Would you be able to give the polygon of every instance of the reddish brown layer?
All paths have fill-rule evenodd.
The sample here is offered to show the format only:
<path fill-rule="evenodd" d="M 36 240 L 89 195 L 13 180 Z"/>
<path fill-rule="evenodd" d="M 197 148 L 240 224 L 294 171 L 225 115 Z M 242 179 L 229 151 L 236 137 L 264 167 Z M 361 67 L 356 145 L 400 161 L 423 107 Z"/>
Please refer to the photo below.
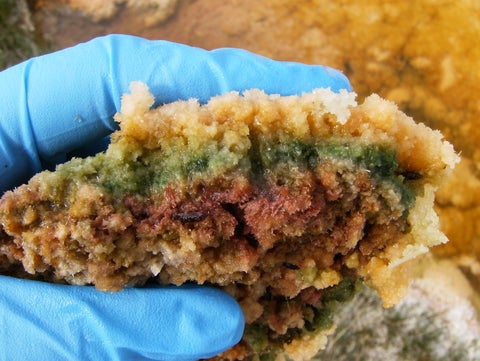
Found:
<path fill-rule="evenodd" d="M 155 276 L 162 283 L 181 284 L 188 281 L 217 284 L 233 295 L 242 305 L 248 322 L 268 326 L 270 339 L 288 340 L 287 329 L 302 329 L 312 316 L 312 308 L 321 307 L 321 291 L 305 285 L 303 270 L 314 267 L 319 270 L 334 269 L 345 275 L 344 258 L 357 249 L 366 260 L 398 237 L 406 226 L 405 218 L 391 212 L 388 202 L 378 194 L 376 181 L 364 170 L 338 172 L 337 166 L 324 162 L 313 171 L 285 165 L 263 175 L 232 174 L 211 180 L 194 182 L 181 188 L 172 183 L 160 193 L 144 197 L 138 195 L 112 196 L 80 186 L 69 208 L 61 207 L 47 194 L 38 194 L 38 185 L 32 184 L 17 193 L 15 198 L 4 197 L 0 204 L 6 215 L 3 221 L 9 236 L 3 233 L 0 248 L 9 258 L 24 262 L 27 270 L 77 283 L 92 282 L 100 289 L 116 290 L 126 285 L 140 284 Z M 70 264 L 73 275 L 61 274 Z"/>
<path fill-rule="evenodd" d="M 5 228 L 10 235 L 2 238 L 2 249 L 12 257 L 22 261 L 22 245 L 38 254 L 34 268 L 40 272 L 50 269 L 55 270 L 59 262 L 74 262 L 85 266 L 79 272 L 88 275 L 88 280 L 102 289 L 113 290 L 131 283 L 141 282 L 152 277 L 146 261 L 157 259 L 166 263 L 160 274 L 161 281 L 179 284 L 188 280 L 217 283 L 223 285 L 236 281 L 249 284 L 259 278 L 269 277 L 277 293 L 290 296 L 298 291 L 289 287 L 284 274 L 303 267 L 306 260 L 314 259 L 317 269 L 342 266 L 342 257 L 357 248 L 367 257 L 382 248 L 404 228 L 404 218 L 387 219 L 390 212 L 388 204 L 375 191 L 375 185 L 367 171 L 339 174 L 329 163 L 323 163 L 315 172 L 290 168 L 288 178 L 272 174 L 257 179 L 238 174 L 217 178 L 208 183 L 199 182 L 180 189 L 171 183 L 162 193 L 146 197 L 128 195 L 118 198 L 106 195 L 83 199 L 81 216 L 56 204 L 46 195 L 35 194 L 38 190 L 31 186 L 24 190 L 22 197 L 4 198 L 1 207 L 14 210 L 4 220 Z M 25 219 L 31 207 L 35 208 L 35 221 L 28 223 Z M 189 249 L 184 242 L 193 242 L 195 249 Z M 31 230 L 35 237 L 22 237 Z M 281 266 L 288 261 L 289 267 Z"/>

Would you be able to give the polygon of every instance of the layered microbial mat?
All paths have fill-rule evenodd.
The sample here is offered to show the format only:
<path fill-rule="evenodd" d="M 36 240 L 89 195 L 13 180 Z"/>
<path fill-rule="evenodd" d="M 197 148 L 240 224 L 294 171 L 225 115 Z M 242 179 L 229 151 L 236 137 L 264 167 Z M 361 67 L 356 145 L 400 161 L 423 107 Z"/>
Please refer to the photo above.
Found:
<path fill-rule="evenodd" d="M 4 194 L 0 201 L 0 267 L 7 274 L 75 284 L 93 284 L 101 290 L 116 291 L 127 286 L 140 286 L 149 281 L 177 285 L 192 282 L 220 287 L 236 298 L 244 311 L 247 325 L 243 341 L 217 358 L 222 359 L 271 359 L 283 354 L 294 360 L 309 360 L 326 344 L 328 335 L 334 331 L 333 315 L 338 305 L 350 299 L 364 282 L 376 290 L 387 307 L 395 304 L 404 296 L 410 278 L 411 262 L 433 246 L 447 241 L 438 228 L 438 219 L 433 209 L 434 193 L 460 159 L 440 133 L 414 121 L 398 110 L 394 104 L 373 94 L 358 106 L 354 93 L 321 89 L 299 96 L 268 95 L 257 89 L 217 96 L 204 105 L 195 100 L 180 101 L 152 109 L 155 100 L 144 83 L 135 82 L 122 100 L 122 107 L 116 118 L 120 126 L 107 150 L 93 157 L 73 159 L 54 170 L 37 174 L 26 184 Z"/>

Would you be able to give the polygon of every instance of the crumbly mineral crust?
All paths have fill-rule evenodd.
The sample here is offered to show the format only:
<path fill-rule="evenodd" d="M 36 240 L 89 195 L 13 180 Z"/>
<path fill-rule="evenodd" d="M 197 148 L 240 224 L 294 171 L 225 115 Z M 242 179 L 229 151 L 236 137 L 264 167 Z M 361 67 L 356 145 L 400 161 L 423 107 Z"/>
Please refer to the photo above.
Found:
<path fill-rule="evenodd" d="M 438 220 L 433 210 L 434 190 L 459 160 L 450 144 L 444 141 L 441 134 L 415 122 L 397 110 L 395 105 L 373 95 L 357 106 L 354 94 L 320 89 L 301 96 L 280 97 L 255 90 L 218 96 L 201 106 L 196 100 L 181 101 L 150 110 L 155 100 L 143 83 L 132 83 L 132 93 L 123 97 L 121 111 L 116 116 L 121 128 L 112 138 L 112 143 L 107 151 L 92 158 L 76 159 L 58 167 L 56 171 L 39 173 L 27 184 L 5 194 L 0 201 L 0 265 L 5 272 L 16 273 L 20 264 L 30 274 L 56 281 L 62 280 L 76 284 L 92 283 L 101 290 L 117 290 L 130 285 L 140 285 L 153 278 L 162 283 L 181 284 L 190 281 L 217 285 L 233 295 L 243 308 L 248 326 L 244 341 L 218 358 L 241 359 L 257 354 L 287 354 L 295 360 L 306 359 L 320 347 L 333 326 L 318 315 L 332 303 L 326 301 L 345 285 L 345 279 L 363 279 L 375 288 L 387 306 L 399 302 L 409 278 L 405 270 L 408 262 L 434 245 L 447 241 L 438 228 Z M 257 344 L 259 332 L 268 339 L 267 346 Z"/>

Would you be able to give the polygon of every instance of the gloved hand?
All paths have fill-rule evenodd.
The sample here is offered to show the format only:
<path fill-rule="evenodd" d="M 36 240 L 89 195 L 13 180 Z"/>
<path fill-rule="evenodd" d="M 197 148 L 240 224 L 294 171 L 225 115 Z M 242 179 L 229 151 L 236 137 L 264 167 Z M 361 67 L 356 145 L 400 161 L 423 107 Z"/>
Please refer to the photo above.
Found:
<path fill-rule="evenodd" d="M 120 106 L 121 94 L 128 92 L 130 81 L 141 80 L 147 84 L 159 104 L 194 97 L 205 103 L 210 97 L 232 90 L 240 91 L 256 87 L 268 92 L 285 95 L 306 92 L 318 87 L 329 87 L 333 90 L 350 89 L 349 81 L 340 73 L 325 67 L 273 61 L 239 49 L 221 49 L 209 51 L 163 41 L 151 41 L 131 36 L 114 35 L 101 38 L 41 57 L 31 59 L 0 73 L 0 192 L 20 184 L 40 170 L 63 161 L 72 153 L 96 152 L 95 141 L 102 147 L 102 140 L 117 127 L 112 117 Z M 130 289 L 114 294 L 100 292 L 91 287 L 65 286 L 1 277 L 0 282 L 0 360 L 188 360 L 210 357 L 230 347 L 240 339 L 244 321 L 240 308 L 231 297 L 217 290 L 205 287 L 165 287 Z"/>
<path fill-rule="evenodd" d="M 235 300 L 217 289 L 197 286 L 138 288 L 126 288 L 122 292 L 105 293 L 88 286 L 66 286 L 0 276 L 0 360 L 64 361 L 171 360 L 192 360 L 213 356 L 238 342 L 242 335 L 244 323 L 242 312 Z"/>

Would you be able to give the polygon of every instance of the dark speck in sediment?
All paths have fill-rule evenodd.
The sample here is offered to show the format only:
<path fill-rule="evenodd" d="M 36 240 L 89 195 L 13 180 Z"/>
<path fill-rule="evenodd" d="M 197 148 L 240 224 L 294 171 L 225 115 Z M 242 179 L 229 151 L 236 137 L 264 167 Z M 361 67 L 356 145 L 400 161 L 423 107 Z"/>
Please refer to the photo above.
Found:
<path fill-rule="evenodd" d="M 300 267 L 294 264 L 287 262 L 283 262 L 283 266 L 289 269 L 296 270 L 298 270 Z"/>
<path fill-rule="evenodd" d="M 173 215 L 173 219 L 178 220 L 183 223 L 188 223 L 199 222 L 203 220 L 209 215 L 208 212 L 194 211 L 196 212 L 193 212 L 177 213 Z"/>
<path fill-rule="evenodd" d="M 408 180 L 417 180 L 422 178 L 422 175 L 419 173 L 415 171 L 407 171 L 409 170 L 402 172 L 401 175 L 405 177 Z"/>

